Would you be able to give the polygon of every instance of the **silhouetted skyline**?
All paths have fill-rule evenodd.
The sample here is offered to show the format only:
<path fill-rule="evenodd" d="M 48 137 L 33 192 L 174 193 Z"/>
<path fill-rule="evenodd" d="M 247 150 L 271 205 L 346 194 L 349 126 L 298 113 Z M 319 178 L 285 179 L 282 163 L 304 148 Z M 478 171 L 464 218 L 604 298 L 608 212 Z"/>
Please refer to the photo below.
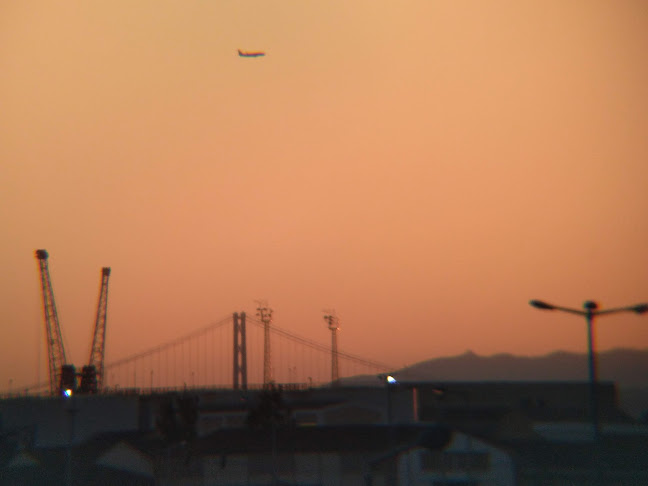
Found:
<path fill-rule="evenodd" d="M 541 313 L 528 306 L 530 298 L 575 308 L 591 298 L 606 308 L 648 301 L 648 209 L 646 128 L 648 124 L 648 13 L 642 2 L 540 2 L 531 6 L 504 1 L 462 4 L 417 0 L 406 5 L 393 2 L 194 2 L 149 6 L 121 0 L 107 4 L 65 5 L 42 2 L 1 6 L 0 130 L 0 385 L 35 382 L 40 351 L 41 378 L 46 376 L 45 338 L 34 249 L 47 248 L 57 307 L 70 360 L 81 364 L 89 353 L 101 267 L 112 267 L 107 319 L 106 359 L 108 363 L 240 311 L 254 312 L 256 299 L 268 299 L 277 326 L 326 344 L 331 339 L 321 310 L 335 308 L 340 319 L 339 349 L 400 366 L 471 349 L 482 355 L 506 352 L 536 356 L 556 349 L 585 351 L 585 324 L 575 316 Z M 597 349 L 648 347 L 648 318 L 621 314 L 597 322 Z M 249 47 L 269 53 L 264 59 L 242 60 L 236 53 Z"/>

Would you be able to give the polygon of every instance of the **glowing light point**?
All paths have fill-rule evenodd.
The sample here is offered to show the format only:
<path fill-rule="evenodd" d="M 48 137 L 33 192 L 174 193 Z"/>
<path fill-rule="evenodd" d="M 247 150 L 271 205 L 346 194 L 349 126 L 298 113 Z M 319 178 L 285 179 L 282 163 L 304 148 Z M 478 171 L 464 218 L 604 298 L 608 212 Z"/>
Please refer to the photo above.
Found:
<path fill-rule="evenodd" d="M 63 394 L 65 398 L 70 398 L 73 394 L 73 393 L 72 389 L 68 389 L 64 390 Z"/>
<path fill-rule="evenodd" d="M 393 376 L 389 375 L 386 378 L 387 383 L 390 384 L 396 384 L 398 383 L 396 379 Z"/>

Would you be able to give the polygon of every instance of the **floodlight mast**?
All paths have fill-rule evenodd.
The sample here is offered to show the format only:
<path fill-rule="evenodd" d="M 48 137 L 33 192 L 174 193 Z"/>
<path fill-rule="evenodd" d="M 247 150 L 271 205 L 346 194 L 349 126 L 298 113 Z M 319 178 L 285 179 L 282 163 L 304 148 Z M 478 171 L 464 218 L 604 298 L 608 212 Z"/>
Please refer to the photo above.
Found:
<path fill-rule="evenodd" d="M 339 362 L 337 336 L 337 332 L 339 328 L 339 320 L 334 310 L 324 311 L 329 313 L 323 316 L 328 325 L 328 329 L 332 332 L 331 341 L 331 385 L 335 384 L 339 379 Z"/>
<path fill-rule="evenodd" d="M 272 321 L 272 316 L 273 310 L 269 308 L 266 300 L 257 300 L 258 307 L 257 308 L 257 314 L 264 326 L 264 366 L 263 385 L 267 387 L 271 384 L 272 380 L 271 353 L 270 340 L 270 325 Z"/>

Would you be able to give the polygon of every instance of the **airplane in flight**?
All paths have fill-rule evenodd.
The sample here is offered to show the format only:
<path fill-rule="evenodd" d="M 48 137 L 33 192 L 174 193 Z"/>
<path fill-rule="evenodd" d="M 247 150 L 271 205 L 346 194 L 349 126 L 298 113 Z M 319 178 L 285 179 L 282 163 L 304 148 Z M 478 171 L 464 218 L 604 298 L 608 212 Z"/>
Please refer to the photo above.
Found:
<path fill-rule="evenodd" d="M 252 52 L 248 52 L 242 51 L 238 48 L 238 55 L 241 57 L 262 57 L 266 55 L 266 53 L 261 51 Z"/>

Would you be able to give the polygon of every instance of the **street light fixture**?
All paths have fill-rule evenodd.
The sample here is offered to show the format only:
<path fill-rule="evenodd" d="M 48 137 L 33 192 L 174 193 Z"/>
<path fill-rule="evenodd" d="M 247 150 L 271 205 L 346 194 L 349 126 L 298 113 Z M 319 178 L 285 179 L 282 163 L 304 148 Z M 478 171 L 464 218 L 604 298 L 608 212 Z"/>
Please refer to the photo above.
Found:
<path fill-rule="evenodd" d="M 643 303 L 625 307 L 599 310 L 597 303 L 593 301 L 586 301 L 583 305 L 583 310 L 568 308 L 554 305 L 538 300 L 532 300 L 528 303 L 534 307 L 543 310 L 556 310 L 573 314 L 584 316 L 587 324 L 588 354 L 589 379 L 590 387 L 590 410 L 594 439 L 597 443 L 600 435 L 600 430 L 598 412 L 598 402 L 596 394 L 597 374 L 596 358 L 595 354 L 593 338 L 593 320 L 595 316 L 626 312 L 633 312 L 637 314 L 643 314 L 648 312 L 648 303 Z"/>
<path fill-rule="evenodd" d="M 386 388 L 387 412 L 387 423 L 390 424 L 392 423 L 392 394 L 393 388 L 400 384 L 393 375 L 387 374 L 381 374 L 377 376 L 380 380 L 384 382 Z"/>

